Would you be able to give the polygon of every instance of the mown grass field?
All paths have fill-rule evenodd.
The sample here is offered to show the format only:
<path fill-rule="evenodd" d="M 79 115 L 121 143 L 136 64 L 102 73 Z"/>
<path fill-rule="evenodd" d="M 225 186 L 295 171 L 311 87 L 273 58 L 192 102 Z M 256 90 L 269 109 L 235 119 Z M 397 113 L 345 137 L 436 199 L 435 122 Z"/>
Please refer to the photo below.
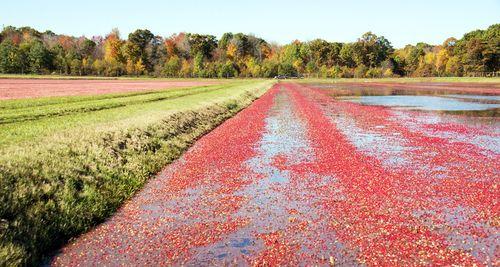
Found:
<path fill-rule="evenodd" d="M 108 217 L 126 200 L 130 198 L 148 179 L 168 163 L 177 158 L 197 139 L 248 105 L 271 87 L 273 81 L 255 80 L 235 80 L 224 84 L 158 91 L 91 96 L 61 97 L 0 101 L 0 265 L 29 265 L 39 263 L 44 257 L 69 239 L 82 233 Z"/>

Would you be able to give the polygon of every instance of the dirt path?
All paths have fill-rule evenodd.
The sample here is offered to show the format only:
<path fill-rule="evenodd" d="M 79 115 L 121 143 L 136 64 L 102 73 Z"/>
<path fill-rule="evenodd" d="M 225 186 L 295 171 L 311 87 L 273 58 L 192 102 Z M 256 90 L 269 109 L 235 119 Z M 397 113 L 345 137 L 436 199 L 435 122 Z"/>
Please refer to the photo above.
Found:
<path fill-rule="evenodd" d="M 428 113 L 400 111 L 336 101 L 320 90 L 292 84 L 278 84 L 254 104 L 201 139 L 179 160 L 166 168 L 112 218 L 66 247 L 53 260 L 52 265 L 197 265 L 267 265 L 271 264 L 292 265 L 447 265 L 498 264 L 499 252 L 499 158 L 498 143 L 500 136 L 498 129 L 490 125 L 471 125 L 454 118 L 437 123 Z"/>

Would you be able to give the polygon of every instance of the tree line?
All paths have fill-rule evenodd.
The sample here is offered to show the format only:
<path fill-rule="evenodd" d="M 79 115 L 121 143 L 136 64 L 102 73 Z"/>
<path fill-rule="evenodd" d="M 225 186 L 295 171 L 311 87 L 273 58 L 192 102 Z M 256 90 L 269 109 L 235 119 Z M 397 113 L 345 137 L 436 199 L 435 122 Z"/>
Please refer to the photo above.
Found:
<path fill-rule="evenodd" d="M 155 35 L 147 29 L 139 29 L 129 34 L 127 39 L 122 39 L 118 30 L 114 29 L 105 36 L 95 36 L 91 38 L 62 35 L 49 31 L 41 32 L 29 27 L 5 27 L 0 34 L 0 73 L 25 74 L 94 75 L 99 76 L 146 75 L 158 77 L 200 77 L 204 78 L 257 77 L 273 77 L 277 75 L 318 77 L 326 78 L 383 77 L 474 76 L 480 73 L 499 71 L 500 37 L 500 24 L 495 24 L 484 30 L 476 30 L 465 34 L 461 39 L 448 38 L 440 46 L 421 43 L 406 46 L 396 50 L 385 37 L 369 32 L 364 34 L 353 43 L 330 42 L 320 39 L 305 42 L 297 41 L 284 45 L 273 44 L 255 36 L 241 33 L 226 33 L 218 40 L 215 36 L 189 33 L 179 33 L 166 38 Z"/>

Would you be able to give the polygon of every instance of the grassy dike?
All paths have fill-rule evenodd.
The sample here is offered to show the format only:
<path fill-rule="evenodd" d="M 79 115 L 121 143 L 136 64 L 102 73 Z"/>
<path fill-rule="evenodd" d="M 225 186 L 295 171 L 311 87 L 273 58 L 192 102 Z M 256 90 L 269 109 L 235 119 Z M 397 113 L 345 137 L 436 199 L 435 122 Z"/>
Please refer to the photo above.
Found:
<path fill-rule="evenodd" d="M 69 240 L 108 218 L 152 176 L 167 164 L 179 157 L 193 142 L 250 104 L 272 86 L 273 81 L 237 81 L 221 85 L 143 93 L 88 97 L 51 98 L 34 100 L 24 100 L 0 101 L 0 265 L 30 265 L 39 264 L 43 257 Z"/>

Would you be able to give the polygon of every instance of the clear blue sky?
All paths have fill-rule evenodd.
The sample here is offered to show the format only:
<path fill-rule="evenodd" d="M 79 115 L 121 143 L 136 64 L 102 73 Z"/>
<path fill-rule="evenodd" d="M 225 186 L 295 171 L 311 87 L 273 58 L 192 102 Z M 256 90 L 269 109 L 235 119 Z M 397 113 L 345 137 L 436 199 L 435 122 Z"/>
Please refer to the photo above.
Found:
<path fill-rule="evenodd" d="M 423 0 L 417 1 L 375 0 L 343 1 L 312 0 L 308 1 L 290 0 L 199 0 L 167 1 L 127 0 L 117 1 L 105 0 L 65 1 L 57 0 L 5 0 L 0 5 L 0 25 L 31 26 L 42 31 L 49 29 L 57 33 L 81 36 L 104 35 L 115 27 L 119 28 L 124 38 L 136 28 L 148 28 L 155 34 L 166 36 L 182 31 L 213 34 L 219 37 L 226 31 L 252 33 L 265 39 L 283 44 L 296 39 L 307 41 L 316 38 L 346 42 L 354 41 L 365 32 L 372 31 L 389 39 L 395 47 L 401 47 L 407 44 L 422 41 L 433 44 L 438 44 L 451 36 L 459 38 L 466 32 L 500 22 L 500 0 Z"/>

